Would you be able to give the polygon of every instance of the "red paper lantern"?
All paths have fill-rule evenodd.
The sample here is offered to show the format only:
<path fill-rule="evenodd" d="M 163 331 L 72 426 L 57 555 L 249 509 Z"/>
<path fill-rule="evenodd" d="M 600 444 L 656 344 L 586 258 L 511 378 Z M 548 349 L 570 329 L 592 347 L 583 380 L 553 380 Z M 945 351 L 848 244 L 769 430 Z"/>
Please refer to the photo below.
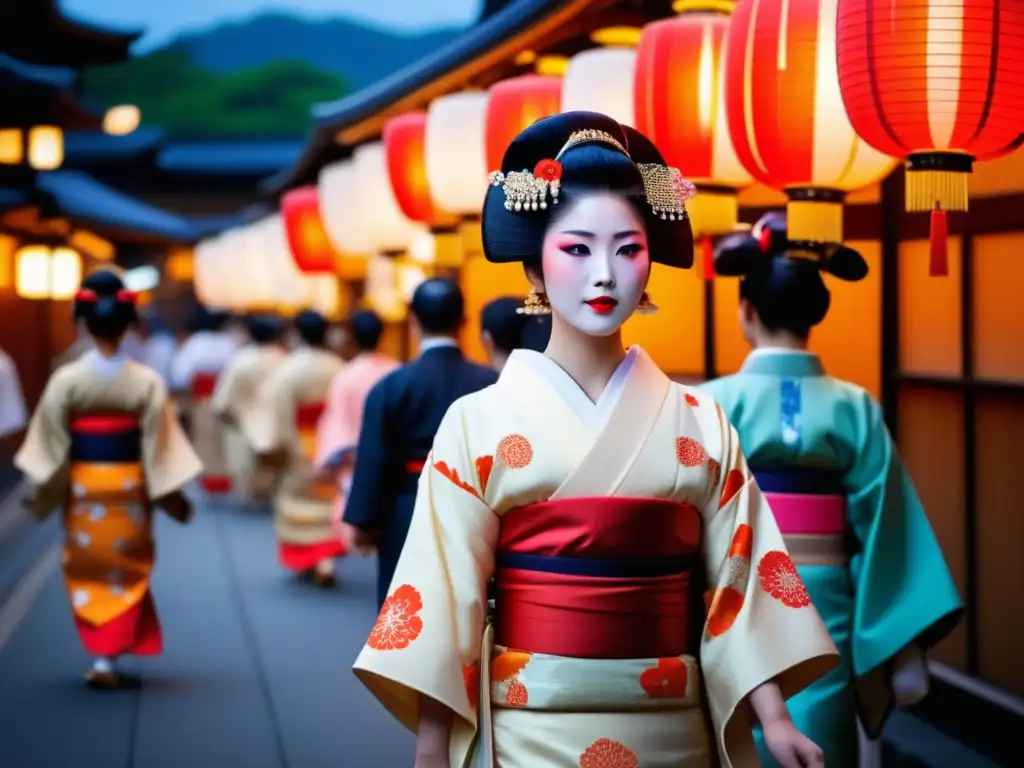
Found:
<path fill-rule="evenodd" d="M 837 55 L 841 93 L 852 125 L 866 142 L 883 152 L 906 160 L 906 210 L 932 212 L 932 246 L 930 274 L 946 275 L 946 211 L 968 211 L 968 177 L 975 159 L 991 159 L 1014 150 L 1024 139 L 1024 3 L 989 0 L 838 0 Z"/>
<path fill-rule="evenodd" d="M 761 0 L 739 3 L 732 15 L 726 40 L 725 80 L 729 131 L 739 159 L 755 179 L 788 195 L 788 231 L 792 239 L 831 242 L 842 241 L 842 204 L 848 192 L 880 180 L 894 168 L 895 161 L 866 144 L 853 130 L 840 97 L 835 55 L 836 0 Z"/>
<path fill-rule="evenodd" d="M 488 92 L 488 102 L 485 121 L 485 137 L 488 168 L 498 170 L 506 150 L 512 141 L 520 132 L 538 119 L 559 113 L 561 108 L 561 95 L 562 81 L 560 77 L 529 74 L 504 80 L 492 85 Z"/>
<path fill-rule="evenodd" d="M 284 194 L 281 200 L 281 210 L 290 251 L 298 270 L 307 274 L 334 273 L 339 256 L 328 239 L 320 214 L 317 186 L 307 186 L 294 189 Z"/>
<path fill-rule="evenodd" d="M 753 183 L 753 179 L 740 162 L 733 147 L 726 121 L 722 72 L 724 44 L 733 2 L 697 0 L 675 3 L 678 16 L 647 24 L 643 29 L 637 51 L 634 91 L 636 127 L 657 145 L 669 165 L 679 168 L 683 175 L 697 186 L 698 194 L 686 205 L 695 233 L 701 243 L 704 278 L 713 277 L 712 236 L 731 233 L 738 220 L 737 190 Z"/>
<path fill-rule="evenodd" d="M 426 111 L 414 111 L 388 120 L 383 127 L 382 138 L 391 186 L 402 213 L 411 220 L 424 224 L 433 229 L 453 228 L 457 223 L 457 218 L 436 205 L 430 193 L 426 172 L 425 145 Z"/>

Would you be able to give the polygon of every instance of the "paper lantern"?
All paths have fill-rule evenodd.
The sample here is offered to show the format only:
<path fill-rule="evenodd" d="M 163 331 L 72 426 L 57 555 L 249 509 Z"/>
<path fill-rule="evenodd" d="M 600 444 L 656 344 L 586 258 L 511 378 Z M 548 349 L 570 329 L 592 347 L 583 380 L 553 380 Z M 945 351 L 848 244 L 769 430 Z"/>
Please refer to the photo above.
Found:
<path fill-rule="evenodd" d="M 379 141 L 356 148 L 353 158 L 360 198 L 360 209 L 371 250 L 378 253 L 393 253 L 403 251 L 407 246 L 412 233 L 413 223 L 404 215 L 399 207 L 391 186 L 383 144 Z"/>
<path fill-rule="evenodd" d="M 364 297 L 369 307 L 386 322 L 399 322 L 406 317 L 407 307 L 399 290 L 399 272 L 398 259 L 375 255 L 369 260 L 365 285 Z"/>
<path fill-rule="evenodd" d="M 64 157 L 63 134 L 61 128 L 54 126 L 37 126 L 30 129 L 28 135 L 28 153 L 29 163 L 35 170 L 53 170 L 58 168 L 62 165 Z"/>
<path fill-rule="evenodd" d="M 1024 3 L 993 0 L 900 0 L 899 4 L 869 0 L 838 0 L 836 50 L 841 94 L 851 123 L 863 140 L 878 150 L 906 160 L 906 210 L 931 212 L 931 275 L 948 275 L 946 247 L 946 211 L 968 211 L 968 176 L 976 159 L 992 159 L 1012 151 L 1024 141 Z"/>
<path fill-rule="evenodd" d="M 431 228 L 447 228 L 455 226 L 458 217 L 438 207 L 431 195 L 427 177 L 425 147 L 427 116 L 426 111 L 415 111 L 390 119 L 385 123 L 382 134 L 389 177 L 393 193 L 401 211 L 410 220 L 421 223 Z"/>
<path fill-rule="evenodd" d="M 246 303 L 248 311 L 257 312 L 271 311 L 277 305 L 277 288 L 276 275 L 271 263 L 267 233 L 270 223 L 267 218 L 247 224 L 241 231 L 241 246 L 246 276 Z"/>
<path fill-rule="evenodd" d="M 232 312 L 241 312 L 245 310 L 249 301 L 251 272 L 248 267 L 246 256 L 246 243 L 245 230 L 241 228 L 233 228 L 219 235 L 219 242 L 215 257 L 217 268 L 219 287 L 219 299 L 218 306 Z"/>
<path fill-rule="evenodd" d="M 439 97 L 430 104 L 427 115 L 425 147 L 427 177 L 432 198 L 442 208 L 463 217 L 479 216 L 486 193 L 488 171 L 485 144 L 485 125 L 488 97 L 487 92 L 465 91 Z"/>
<path fill-rule="evenodd" d="M 755 179 L 788 195 L 788 232 L 793 239 L 827 242 L 842 241 L 842 205 L 848 192 L 878 181 L 892 170 L 895 161 L 866 144 L 854 131 L 844 109 L 838 83 L 835 42 L 837 0 L 762 0 L 737 4 L 726 35 L 725 69 L 726 109 L 731 138 L 740 161 Z"/>
<path fill-rule="evenodd" d="M 459 217 L 440 208 L 433 199 L 427 179 L 425 145 L 427 115 L 426 111 L 417 111 L 393 118 L 384 125 L 382 137 L 392 190 L 401 210 L 410 221 L 423 226 L 429 231 L 421 231 L 418 225 L 415 239 L 429 238 L 432 242 L 431 248 L 433 264 L 449 267 L 458 267 L 462 260 L 462 241 L 456 231 Z"/>
<path fill-rule="evenodd" d="M 82 275 L 82 264 L 80 254 L 73 249 L 64 246 L 53 248 L 43 245 L 27 245 L 18 250 L 15 257 L 15 287 L 17 295 L 22 298 L 37 300 L 68 300 L 72 298 L 80 286 Z"/>
<path fill-rule="evenodd" d="M 194 251 L 194 262 L 193 289 L 198 301 L 207 306 L 210 302 L 210 286 L 212 279 L 212 269 L 211 260 L 212 254 L 211 239 L 206 239 L 196 244 Z"/>
<path fill-rule="evenodd" d="M 345 160 L 325 166 L 320 172 L 318 179 L 319 209 L 328 238 L 336 250 L 345 255 L 367 255 L 371 250 L 366 223 L 362 216 L 361 195 L 353 160 Z"/>
<path fill-rule="evenodd" d="M 560 77 L 536 75 L 531 74 L 512 78 L 495 83 L 488 91 L 489 98 L 485 118 L 485 139 L 487 166 L 490 170 L 500 170 L 505 152 L 512 141 L 519 133 L 538 119 L 556 114 L 560 111 L 562 81 Z"/>
<path fill-rule="evenodd" d="M 24 142 L 22 131 L 17 128 L 0 129 L 0 164 L 5 165 L 17 165 L 23 162 L 24 156 Z"/>
<path fill-rule="evenodd" d="M 281 209 L 287 238 L 293 259 L 300 272 L 308 274 L 330 274 L 334 272 L 337 255 L 327 236 L 320 213 L 318 188 L 314 186 L 307 186 L 288 191 L 281 197 Z"/>
<path fill-rule="evenodd" d="M 309 297 L 310 307 L 318 312 L 328 319 L 336 321 L 341 319 L 343 306 L 342 301 L 342 294 L 338 279 L 330 275 L 306 275 L 304 278 L 307 284 L 307 290 Z"/>
<path fill-rule="evenodd" d="M 625 125 L 634 126 L 634 71 L 637 54 L 635 48 L 619 46 L 586 50 L 572 57 L 563 78 L 561 111 L 591 111 L 604 114 Z"/>
<path fill-rule="evenodd" d="M 135 131 L 139 126 L 141 119 L 141 113 L 138 107 L 134 105 L 118 105 L 108 109 L 104 116 L 102 126 L 104 132 L 111 135 L 126 135 Z"/>
<path fill-rule="evenodd" d="M 681 15 L 648 24 L 643 30 L 637 53 L 634 90 L 636 127 L 657 145 L 669 165 L 679 168 L 683 175 L 697 186 L 698 194 L 686 204 L 694 232 L 701 244 L 703 273 L 706 278 L 713 275 L 713 253 L 711 236 L 732 233 L 738 219 L 737 191 L 753 183 L 753 179 L 740 162 L 733 147 L 725 112 L 723 54 L 731 3 L 698 2 L 676 3 Z"/>

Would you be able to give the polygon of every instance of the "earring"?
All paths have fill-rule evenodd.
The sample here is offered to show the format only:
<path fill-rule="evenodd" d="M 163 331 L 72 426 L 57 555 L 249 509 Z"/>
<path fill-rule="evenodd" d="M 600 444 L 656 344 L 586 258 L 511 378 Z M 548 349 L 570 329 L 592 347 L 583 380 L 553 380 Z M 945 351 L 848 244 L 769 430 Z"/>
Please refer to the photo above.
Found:
<path fill-rule="evenodd" d="M 649 293 L 645 290 L 642 294 L 638 304 L 635 311 L 642 314 L 652 314 L 657 312 L 659 308 L 653 301 Z"/>
<path fill-rule="evenodd" d="M 518 314 L 531 315 L 543 315 L 551 313 L 551 306 L 545 294 L 532 288 L 524 301 L 524 306 L 516 309 Z"/>

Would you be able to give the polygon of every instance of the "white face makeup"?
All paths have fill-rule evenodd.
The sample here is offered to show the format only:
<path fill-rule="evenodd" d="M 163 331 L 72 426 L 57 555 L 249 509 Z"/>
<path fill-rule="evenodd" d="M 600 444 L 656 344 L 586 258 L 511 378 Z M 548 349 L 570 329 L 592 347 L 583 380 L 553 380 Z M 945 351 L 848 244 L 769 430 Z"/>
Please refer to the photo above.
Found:
<path fill-rule="evenodd" d="M 642 218 L 625 200 L 613 194 L 602 193 L 587 196 L 571 204 L 571 208 L 550 227 L 543 244 L 542 263 L 544 278 L 543 289 L 555 313 L 578 330 L 592 336 L 608 336 L 618 331 L 634 311 L 646 286 L 650 265 L 645 228 Z"/>

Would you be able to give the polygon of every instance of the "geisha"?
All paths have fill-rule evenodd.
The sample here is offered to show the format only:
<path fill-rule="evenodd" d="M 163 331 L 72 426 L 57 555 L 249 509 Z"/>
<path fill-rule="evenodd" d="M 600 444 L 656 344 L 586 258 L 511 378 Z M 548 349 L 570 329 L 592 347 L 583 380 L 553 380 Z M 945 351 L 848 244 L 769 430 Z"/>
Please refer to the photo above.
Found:
<path fill-rule="evenodd" d="M 192 509 L 181 490 L 201 473 L 202 466 L 172 412 L 166 390 L 158 372 L 129 360 L 119 349 L 127 329 L 136 321 L 135 297 L 111 271 L 99 271 L 86 278 L 74 301 L 74 319 L 81 320 L 96 346 L 76 360 L 59 368 L 48 382 L 14 462 L 32 487 L 25 503 L 40 521 L 61 507 L 65 539 L 62 570 L 76 626 L 84 648 L 95 660 L 85 679 L 91 687 L 111 688 L 132 680 L 119 671 L 117 661 L 123 655 L 154 655 L 162 652 L 162 633 L 149 587 L 154 562 L 153 509 L 159 506 L 180 523 L 190 520 Z"/>
<path fill-rule="evenodd" d="M 735 431 L 711 396 L 670 381 L 640 347 L 622 348 L 621 327 L 632 314 L 656 309 L 646 288 L 652 261 L 683 269 L 692 265 L 692 235 L 684 204 L 693 190 L 643 136 L 603 115 L 573 111 L 537 121 L 513 140 L 488 190 L 482 213 L 485 256 L 492 262 L 522 262 L 533 287 L 524 310 L 553 316 L 546 352 L 513 351 L 497 384 L 454 402 L 441 426 L 419 485 L 412 525 L 384 606 L 355 667 L 356 674 L 398 720 L 417 733 L 416 766 L 521 768 L 728 768 L 759 765 L 750 732 L 752 714 L 762 725 L 771 753 L 787 768 L 822 765 L 821 750 L 793 727 L 784 700 L 833 668 L 838 655 L 785 548 L 771 512 L 746 466 Z M 493 575 L 497 586 L 493 620 L 488 616 L 487 587 Z"/>
<path fill-rule="evenodd" d="M 858 714 L 866 736 L 876 740 L 893 706 L 909 706 L 921 700 L 929 689 L 923 653 L 953 629 L 963 613 L 959 595 L 932 528 L 885 425 L 880 405 L 863 388 L 828 376 L 819 357 L 806 348 L 811 330 L 826 317 L 831 297 L 821 274 L 852 283 L 868 275 L 868 265 L 856 250 L 837 244 L 790 241 L 784 214 L 772 212 L 761 219 L 750 232 L 724 237 L 715 253 L 718 275 L 740 277 L 740 324 L 754 350 L 737 373 L 702 386 L 718 400 L 737 430 L 754 476 L 769 502 L 797 568 L 843 657 L 840 665 L 788 702 L 796 723 L 821 746 L 829 768 L 856 768 L 878 763 L 878 742 L 858 744 Z M 774 765 L 760 743 L 765 766 Z"/>

